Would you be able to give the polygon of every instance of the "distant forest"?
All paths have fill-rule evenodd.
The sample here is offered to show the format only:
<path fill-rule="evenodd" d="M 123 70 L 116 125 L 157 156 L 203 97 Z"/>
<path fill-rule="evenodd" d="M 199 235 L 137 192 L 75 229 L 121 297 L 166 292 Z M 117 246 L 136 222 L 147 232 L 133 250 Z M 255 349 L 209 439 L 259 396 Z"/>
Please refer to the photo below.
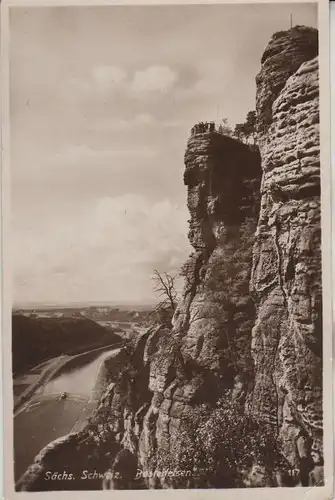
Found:
<path fill-rule="evenodd" d="M 119 342 L 122 340 L 118 335 L 87 318 L 32 318 L 26 317 L 20 314 L 12 314 L 12 344 L 13 376 L 23 373 L 42 362 L 62 354 L 74 354 L 88 350 Z"/>

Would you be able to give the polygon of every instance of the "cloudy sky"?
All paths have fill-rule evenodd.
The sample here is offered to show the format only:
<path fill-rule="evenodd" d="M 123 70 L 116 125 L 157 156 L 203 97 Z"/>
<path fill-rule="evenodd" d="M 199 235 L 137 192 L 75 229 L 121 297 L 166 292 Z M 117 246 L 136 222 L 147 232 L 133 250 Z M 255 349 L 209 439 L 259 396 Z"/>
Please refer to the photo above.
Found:
<path fill-rule="evenodd" d="M 261 55 L 273 32 L 289 28 L 291 13 L 295 24 L 316 25 L 316 8 L 312 5 L 236 5 L 158 6 L 79 7 L 12 9 L 10 19 L 10 70 L 12 213 L 14 284 L 14 300 L 18 302 L 57 303 L 103 301 L 122 303 L 148 303 L 153 301 L 151 274 L 154 269 L 173 271 L 188 257 L 186 193 L 182 180 L 184 152 L 189 130 L 195 122 L 226 117 L 232 125 L 243 120 L 247 112 L 255 107 L 255 76 L 259 70 Z"/>

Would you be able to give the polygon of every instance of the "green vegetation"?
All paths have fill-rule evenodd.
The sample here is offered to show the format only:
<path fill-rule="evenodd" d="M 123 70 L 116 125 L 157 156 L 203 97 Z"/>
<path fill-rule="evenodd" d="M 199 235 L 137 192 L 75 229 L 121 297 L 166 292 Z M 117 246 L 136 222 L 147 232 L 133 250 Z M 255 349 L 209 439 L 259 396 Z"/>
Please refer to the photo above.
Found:
<path fill-rule="evenodd" d="M 192 471 L 191 484 L 185 484 L 185 478 L 179 479 L 174 479 L 173 487 L 245 487 L 244 479 L 247 473 L 255 464 L 262 467 L 267 471 L 279 470 L 283 470 L 286 466 L 279 451 L 276 438 L 272 427 L 260 424 L 246 414 L 243 407 L 232 400 L 232 394 L 228 392 L 212 407 L 202 405 L 188 410 L 183 418 L 181 429 L 169 455 L 165 455 L 162 459 L 159 468 L 186 470 Z"/>
<path fill-rule="evenodd" d="M 235 128 L 232 128 L 229 124 L 227 118 L 222 118 L 220 125 L 218 127 L 218 133 L 231 137 L 239 141 L 254 147 L 256 146 L 256 111 L 249 111 L 244 122 L 235 125 Z"/>
<path fill-rule="evenodd" d="M 256 143 L 256 111 L 248 111 L 246 119 L 244 123 L 236 124 L 234 131 L 234 136 L 243 142 L 248 142 L 252 139 L 252 144 L 255 145 Z"/>

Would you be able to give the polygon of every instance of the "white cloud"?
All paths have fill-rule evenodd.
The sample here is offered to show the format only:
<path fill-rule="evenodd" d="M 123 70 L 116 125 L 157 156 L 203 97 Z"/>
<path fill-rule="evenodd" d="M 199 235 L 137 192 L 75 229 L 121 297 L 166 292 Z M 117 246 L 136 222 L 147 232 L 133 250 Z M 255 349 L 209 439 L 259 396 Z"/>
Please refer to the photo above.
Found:
<path fill-rule="evenodd" d="M 137 93 L 157 91 L 164 92 L 168 91 L 173 88 L 178 79 L 178 74 L 174 71 L 168 66 L 151 66 L 143 70 L 135 72 L 131 86 L 132 90 Z"/>
<path fill-rule="evenodd" d="M 85 99 L 89 97 L 95 99 L 102 94 L 103 95 L 114 90 L 122 88 L 122 86 L 126 86 L 127 73 L 122 67 L 102 65 L 92 67 L 86 76 L 71 76 L 63 80 L 60 85 L 59 90 L 61 98 L 62 98 L 69 102 Z"/>
<path fill-rule="evenodd" d="M 51 227 L 46 231 L 27 231 L 14 234 L 14 263 L 17 300 L 23 301 L 33 297 L 37 300 L 56 300 L 61 301 L 88 300 L 92 297 L 102 300 L 113 300 L 123 302 L 137 302 L 153 300 L 151 274 L 156 267 L 163 271 L 176 271 L 189 253 L 189 247 L 186 236 L 187 232 L 187 209 L 173 204 L 167 199 L 153 204 L 141 195 L 128 194 L 114 198 L 107 197 L 99 200 L 94 206 L 82 213 L 80 217 L 72 217 L 69 213 L 69 219 Z"/>
<path fill-rule="evenodd" d="M 62 82 L 60 92 L 62 97 L 68 100 L 91 97 L 96 99 L 98 90 L 100 95 L 104 95 L 114 90 L 122 90 L 125 94 L 139 96 L 154 92 L 158 92 L 165 93 L 172 89 L 178 80 L 178 74 L 168 66 L 162 65 L 158 65 L 150 66 L 143 70 L 135 71 L 128 79 L 126 71 L 122 68 L 117 66 L 106 66 L 102 65 L 91 68 L 90 73 L 88 77 L 70 77 Z"/>

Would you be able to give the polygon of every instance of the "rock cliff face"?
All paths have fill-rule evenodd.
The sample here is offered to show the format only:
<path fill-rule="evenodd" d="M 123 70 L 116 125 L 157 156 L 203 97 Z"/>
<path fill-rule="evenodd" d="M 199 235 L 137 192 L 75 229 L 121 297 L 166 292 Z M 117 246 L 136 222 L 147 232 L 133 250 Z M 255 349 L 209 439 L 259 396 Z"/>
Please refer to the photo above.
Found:
<path fill-rule="evenodd" d="M 133 469 L 154 470 L 164 454 L 168 454 L 179 440 L 183 415 L 202 403 L 213 405 L 228 389 L 251 416 L 271 425 L 279 438 L 283 453 L 292 468 L 297 467 L 309 474 L 312 444 L 322 459 L 321 320 L 321 293 L 318 99 L 317 34 L 315 30 L 300 27 L 274 35 L 263 55 L 261 70 L 257 78 L 257 110 L 260 153 L 232 139 L 213 132 L 193 135 L 187 143 L 184 180 L 187 187 L 190 216 L 189 238 L 194 250 L 184 267 L 185 285 L 184 295 L 174 315 L 172 330 L 164 327 L 152 329 L 139 339 L 134 349 L 123 349 L 108 369 L 109 388 L 101 399 L 100 408 L 88 427 L 43 452 L 20 482 L 17 489 L 44 490 L 43 471 L 57 466 L 62 448 L 66 451 L 67 467 L 79 469 L 96 468 L 117 470 L 124 456 Z M 127 482 L 127 488 L 174 487 L 173 479 L 155 476 Z M 101 488 L 101 481 L 90 482 L 67 481 L 65 489 Z M 64 483 L 58 481 L 51 488 L 64 489 Z M 123 488 L 124 484 L 115 480 L 112 487 Z M 190 479 L 184 486 L 197 487 Z M 92 466 L 86 466 L 89 454 Z"/>
<path fill-rule="evenodd" d="M 252 411 L 276 424 L 283 443 L 285 453 L 292 465 L 298 466 L 302 458 L 307 458 L 314 447 L 322 458 L 322 342 L 320 198 L 319 93 L 317 49 L 317 32 L 306 28 L 296 28 L 285 33 L 274 36 L 264 54 L 262 68 L 257 78 L 257 110 L 260 148 L 263 172 L 261 195 L 261 207 L 254 251 L 251 285 L 257 304 L 257 316 L 252 336 L 252 350 L 255 363 L 255 385 L 253 393 Z M 269 88 L 273 88 L 272 95 L 268 96 Z"/>

